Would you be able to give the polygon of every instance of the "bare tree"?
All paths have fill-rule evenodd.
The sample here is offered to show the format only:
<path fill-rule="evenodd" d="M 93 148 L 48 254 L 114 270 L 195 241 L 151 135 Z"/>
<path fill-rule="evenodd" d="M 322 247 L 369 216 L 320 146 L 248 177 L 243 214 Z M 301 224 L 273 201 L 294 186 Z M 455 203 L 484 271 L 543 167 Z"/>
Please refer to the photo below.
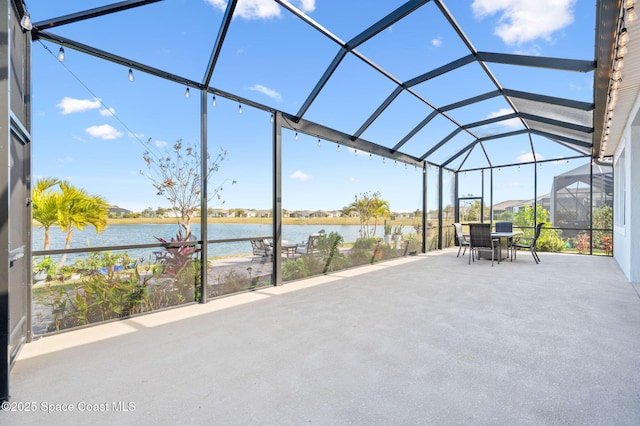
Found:
<path fill-rule="evenodd" d="M 147 173 L 141 170 L 141 174 L 149 178 L 158 195 L 164 196 L 171 204 L 177 215 L 178 223 L 185 231 L 186 235 L 190 235 L 190 225 L 195 212 L 200 209 L 202 190 L 201 182 L 202 158 L 201 152 L 192 145 L 184 143 L 180 138 L 171 148 L 165 149 L 161 156 L 155 155 L 148 149 L 142 155 L 147 167 Z M 217 156 L 213 159 L 208 152 L 206 156 L 206 176 L 207 182 L 211 182 L 212 176 L 218 171 L 222 161 L 226 159 L 227 151 L 221 148 Z M 220 200 L 220 192 L 223 188 L 223 184 L 230 180 L 226 180 L 222 184 L 210 188 L 207 199 L 211 200 L 215 197 Z M 151 144 L 152 139 L 148 138 L 147 145 Z M 236 181 L 231 181 L 233 185 Z"/>

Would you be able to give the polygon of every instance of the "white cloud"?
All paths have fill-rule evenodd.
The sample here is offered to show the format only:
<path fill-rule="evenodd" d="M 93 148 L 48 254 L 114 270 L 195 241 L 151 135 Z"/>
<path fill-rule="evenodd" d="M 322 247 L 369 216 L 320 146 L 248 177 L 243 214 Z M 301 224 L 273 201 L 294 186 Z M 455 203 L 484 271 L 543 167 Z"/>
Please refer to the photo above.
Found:
<path fill-rule="evenodd" d="M 101 103 L 98 99 L 90 100 L 77 99 L 66 97 L 64 97 L 59 104 L 56 105 L 57 107 L 62 109 L 61 114 L 65 115 L 73 113 L 82 112 L 93 109 L 97 109 L 101 107 Z"/>
<path fill-rule="evenodd" d="M 435 47 L 440 47 L 442 44 L 442 38 L 443 37 L 439 36 L 436 38 L 432 39 L 431 44 Z"/>
<path fill-rule="evenodd" d="M 282 101 L 282 96 L 276 91 L 265 86 L 259 84 L 255 84 L 255 85 L 249 88 L 249 90 L 256 91 L 264 94 L 269 97 L 278 101 Z"/>
<path fill-rule="evenodd" d="M 313 12 L 315 9 L 315 0 L 299 0 L 300 5 L 301 9 L 305 11 L 306 12 Z"/>
<path fill-rule="evenodd" d="M 157 140 L 155 142 L 155 146 L 159 148 L 163 148 L 167 146 L 169 144 L 165 141 Z"/>
<path fill-rule="evenodd" d="M 129 136 L 133 138 L 140 139 L 140 140 L 144 139 L 144 134 L 138 134 L 130 132 L 129 131 Z"/>
<path fill-rule="evenodd" d="M 540 46 L 538 45 L 532 45 L 534 46 L 530 46 L 525 49 L 517 49 L 512 53 L 519 55 L 537 56 L 541 56 L 542 55 Z"/>
<path fill-rule="evenodd" d="M 112 140 L 122 136 L 122 133 L 118 131 L 110 125 L 105 124 L 105 125 L 96 126 L 92 126 L 84 130 L 90 135 L 104 140 Z"/>
<path fill-rule="evenodd" d="M 530 152 L 519 155 L 516 160 L 516 161 L 520 163 L 527 163 L 537 161 L 543 161 L 544 157 L 543 156 L 539 154 L 535 154 L 535 158 L 533 153 Z"/>
<path fill-rule="evenodd" d="M 311 179 L 311 175 L 306 174 L 301 171 L 302 170 L 298 170 L 296 171 L 290 175 L 290 179 L 291 178 L 296 180 L 307 181 Z"/>
<path fill-rule="evenodd" d="M 359 183 L 361 182 L 360 179 L 352 177 L 350 179 L 351 184 L 352 183 Z"/>
<path fill-rule="evenodd" d="M 267 19 L 281 16 L 281 9 L 275 1 L 271 0 L 238 0 L 238 2 L 233 16 L 239 16 L 245 19 Z M 313 12 L 315 9 L 315 0 L 299 0 L 291 2 L 305 12 Z M 223 0 L 205 0 L 206 2 L 219 9 L 224 11 L 227 6 L 227 1 Z"/>
<path fill-rule="evenodd" d="M 522 128 L 522 122 L 517 118 L 514 118 L 506 120 L 501 121 L 497 124 L 513 129 L 518 129 Z M 490 113 L 486 118 L 491 118 L 500 117 L 509 114 L 513 113 L 513 110 L 505 108 L 498 111 Z"/>
<path fill-rule="evenodd" d="M 106 109 L 106 108 L 100 110 L 100 115 L 103 116 L 115 116 L 115 110 L 114 108 L 110 108 Z"/>
<path fill-rule="evenodd" d="M 474 0 L 472 6 L 475 16 L 481 19 L 488 16 L 500 14 L 498 25 L 493 33 L 497 35 L 507 44 L 512 45 L 531 41 L 540 38 L 550 42 L 553 33 L 571 24 L 574 20 L 574 6 L 577 0 Z"/>

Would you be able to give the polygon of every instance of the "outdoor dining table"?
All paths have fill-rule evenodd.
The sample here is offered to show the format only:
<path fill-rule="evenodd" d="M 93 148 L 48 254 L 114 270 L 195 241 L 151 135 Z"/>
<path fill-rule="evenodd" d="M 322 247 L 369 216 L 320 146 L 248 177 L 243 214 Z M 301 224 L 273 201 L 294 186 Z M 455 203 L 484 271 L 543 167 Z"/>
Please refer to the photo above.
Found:
<path fill-rule="evenodd" d="M 522 234 L 522 231 L 513 231 L 509 232 L 492 232 L 491 235 L 494 238 L 500 238 L 500 253 L 499 251 L 500 260 L 502 260 L 509 257 L 509 252 L 507 242 L 508 239 Z M 507 257 L 502 257 L 502 247 L 506 247 Z"/>
<path fill-rule="evenodd" d="M 282 240 L 280 245 L 281 249 L 281 255 L 284 255 L 288 258 L 295 258 L 296 253 L 299 245 L 295 243 L 290 243 L 286 240 Z M 269 244 L 272 249 L 273 247 L 273 241 L 269 241 Z"/>
<path fill-rule="evenodd" d="M 298 245 L 299 244 L 283 242 L 281 246 L 281 253 L 285 255 L 286 255 L 287 258 L 295 258 L 296 252 Z"/>

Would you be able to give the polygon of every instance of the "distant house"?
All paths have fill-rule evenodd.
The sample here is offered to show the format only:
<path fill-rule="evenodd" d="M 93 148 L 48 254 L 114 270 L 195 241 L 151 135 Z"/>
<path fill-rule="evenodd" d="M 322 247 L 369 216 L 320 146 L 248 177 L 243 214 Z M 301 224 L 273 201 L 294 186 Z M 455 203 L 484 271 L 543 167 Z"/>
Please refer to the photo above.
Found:
<path fill-rule="evenodd" d="M 312 212 L 308 210 L 304 210 L 302 211 L 296 211 L 290 212 L 289 217 L 306 218 L 310 217 L 311 213 Z"/>
<path fill-rule="evenodd" d="M 120 207 L 113 205 L 115 206 L 109 206 L 108 211 L 108 216 L 111 217 L 123 217 L 127 215 L 132 213 L 132 211 L 127 209 L 121 208 Z"/>
<path fill-rule="evenodd" d="M 494 216 L 502 214 L 506 212 L 507 213 L 515 214 L 521 207 L 530 203 L 530 201 L 524 200 L 509 200 L 493 205 L 493 212 Z"/>
<path fill-rule="evenodd" d="M 208 217 L 226 217 L 227 213 L 227 210 L 225 209 L 208 209 Z"/>

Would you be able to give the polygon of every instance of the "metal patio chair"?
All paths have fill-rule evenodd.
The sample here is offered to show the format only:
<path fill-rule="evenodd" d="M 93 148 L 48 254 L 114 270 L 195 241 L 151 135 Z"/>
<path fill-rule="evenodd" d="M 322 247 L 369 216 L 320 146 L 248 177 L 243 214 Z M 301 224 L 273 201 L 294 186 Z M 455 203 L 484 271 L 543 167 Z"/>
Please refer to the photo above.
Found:
<path fill-rule="evenodd" d="M 458 257 L 460 256 L 460 252 L 463 248 L 464 246 L 463 257 L 466 252 L 467 247 L 469 247 L 469 242 L 466 237 L 463 233 L 462 229 L 462 225 L 459 223 L 453 223 L 452 225 L 454 226 L 457 240 L 458 240 L 459 250 L 457 256 Z"/>
<path fill-rule="evenodd" d="M 252 258 L 252 262 L 258 257 L 260 258 L 262 263 L 264 263 L 268 260 L 272 260 L 273 255 L 273 251 L 267 240 L 261 239 L 250 240 L 252 248 L 254 257 Z"/>
<path fill-rule="evenodd" d="M 541 261 L 537 253 L 536 244 L 541 232 L 541 229 L 544 223 L 538 223 L 536 227 L 535 232 L 533 237 L 520 237 L 515 240 L 512 245 L 512 259 L 515 259 L 516 257 L 517 250 L 522 249 L 529 249 L 537 265 Z"/>
<path fill-rule="evenodd" d="M 499 264 L 500 262 L 500 250 L 501 250 L 499 238 L 492 237 L 491 232 L 491 224 L 487 223 L 475 223 L 469 224 L 470 230 L 470 244 L 469 265 L 471 262 L 471 258 L 479 257 L 479 252 L 490 252 L 491 254 L 492 268 L 494 263 L 494 259 L 497 258 Z"/>

